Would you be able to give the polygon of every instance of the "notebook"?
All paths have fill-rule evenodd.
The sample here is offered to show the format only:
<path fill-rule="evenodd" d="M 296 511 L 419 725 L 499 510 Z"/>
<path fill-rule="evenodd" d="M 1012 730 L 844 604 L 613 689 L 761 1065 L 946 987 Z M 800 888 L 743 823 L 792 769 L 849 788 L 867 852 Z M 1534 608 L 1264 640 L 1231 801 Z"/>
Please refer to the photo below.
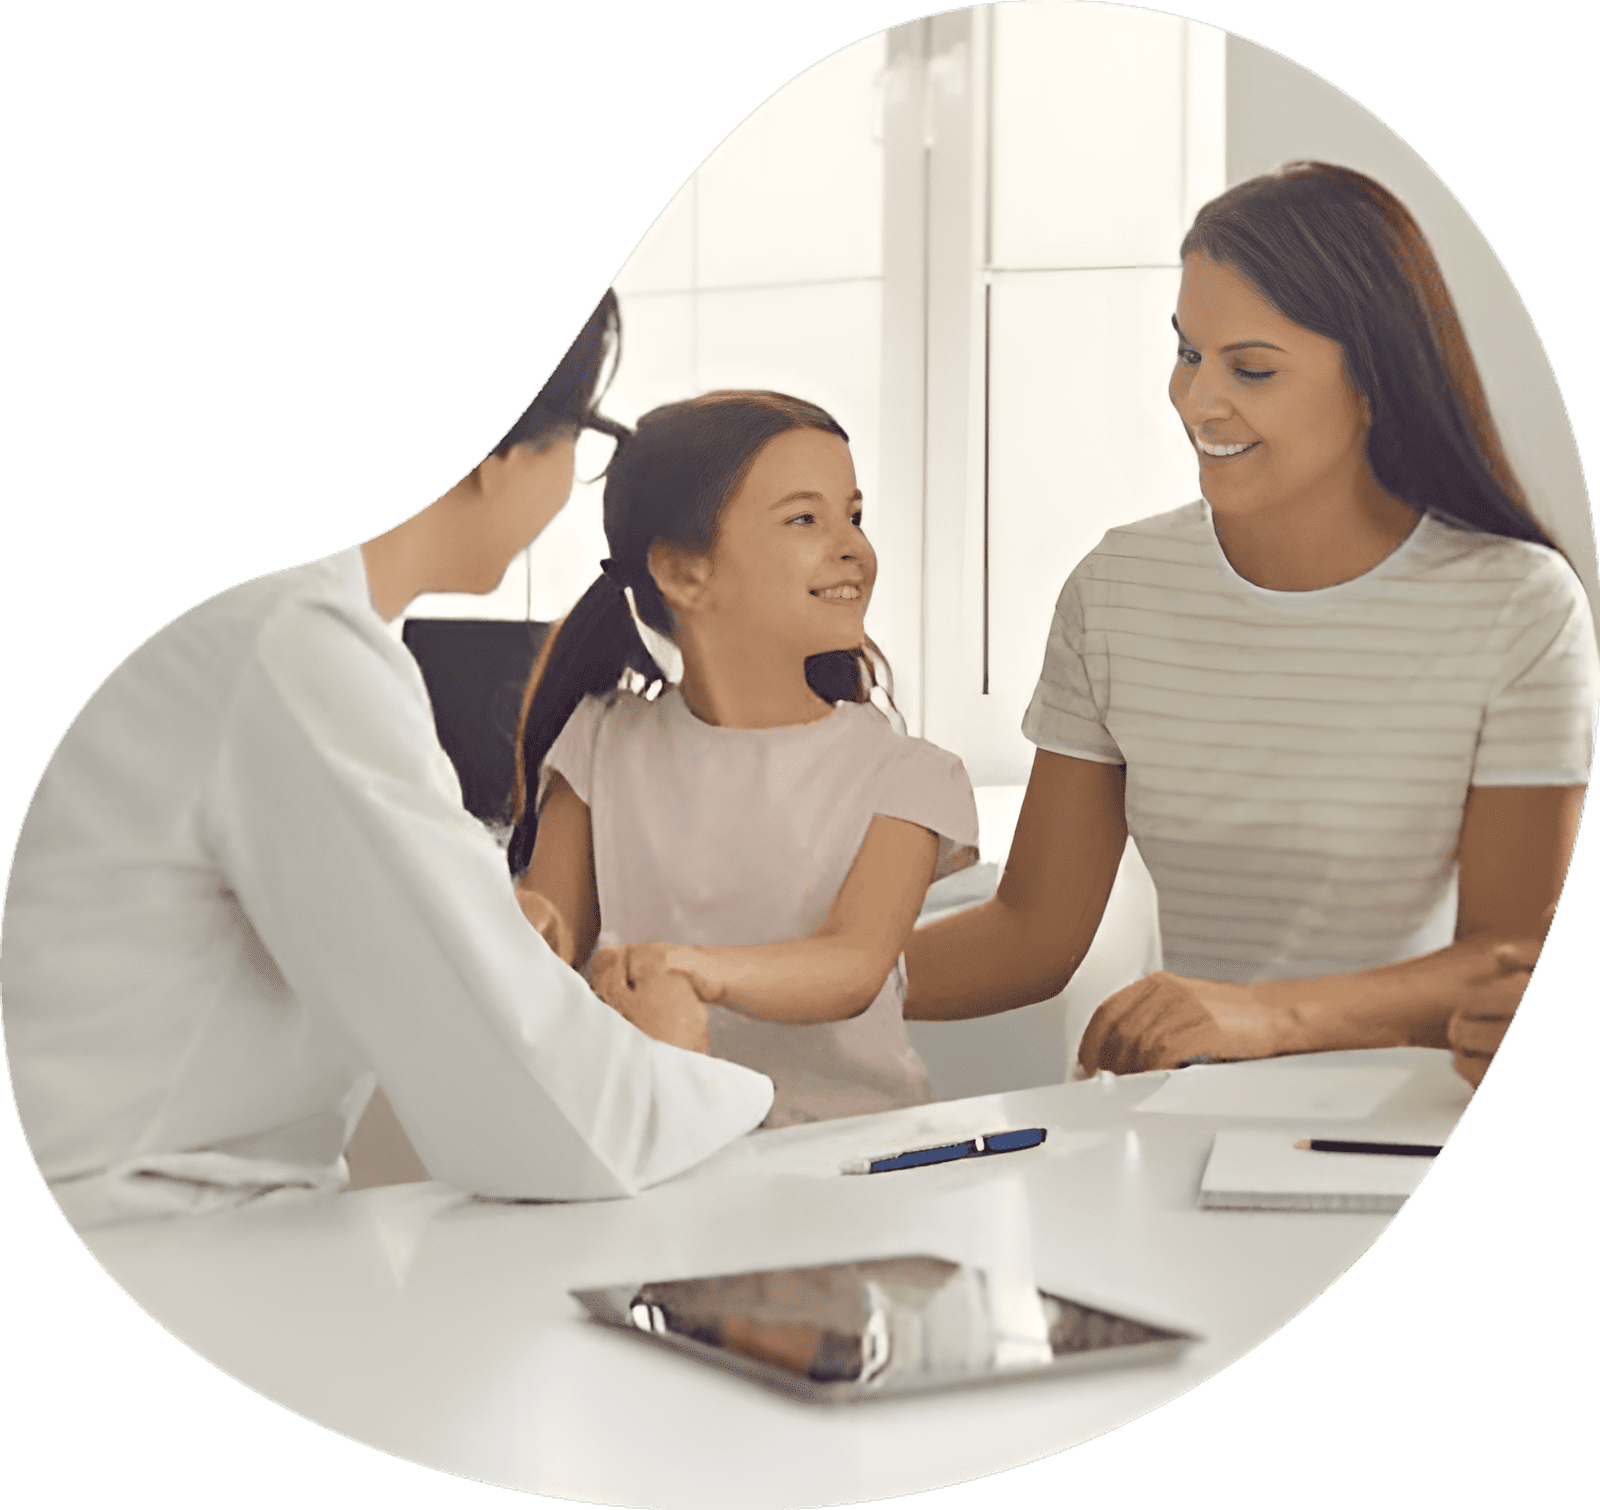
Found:
<path fill-rule="evenodd" d="M 1405 1156 L 1314 1152 L 1294 1147 L 1305 1134 L 1285 1131 L 1229 1130 L 1218 1132 L 1199 1187 L 1198 1206 L 1207 1209 L 1330 1211 L 1391 1214 L 1397 1211 L 1431 1167 L 1432 1159 Z"/>

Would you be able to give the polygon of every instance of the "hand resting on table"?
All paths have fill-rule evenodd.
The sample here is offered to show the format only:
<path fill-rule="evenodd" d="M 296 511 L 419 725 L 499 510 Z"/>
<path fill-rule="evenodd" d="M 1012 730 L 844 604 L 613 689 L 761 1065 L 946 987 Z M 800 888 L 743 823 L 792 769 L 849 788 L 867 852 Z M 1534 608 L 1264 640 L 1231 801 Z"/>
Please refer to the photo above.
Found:
<path fill-rule="evenodd" d="M 1479 1085 L 1510 1024 L 1539 953 L 1542 941 L 1535 939 L 1504 940 L 1493 951 L 1501 972 L 1488 978 L 1477 991 L 1453 1013 L 1447 1028 L 1448 1043 L 1454 1054 L 1454 1068 L 1475 1087 Z"/>
<path fill-rule="evenodd" d="M 1215 1061 L 1259 1058 L 1294 1051 L 1284 1046 L 1293 1039 L 1293 1023 L 1289 1012 L 1261 1004 L 1246 985 L 1179 976 L 1163 971 L 1145 977 L 1109 997 L 1096 1009 L 1079 1045 L 1079 1062 L 1088 1073 L 1103 1069 L 1119 1074 L 1175 1068 L 1185 1060 L 1204 1055 Z"/>
<path fill-rule="evenodd" d="M 1479 934 L 1429 956 L 1345 975 L 1241 985 L 1157 972 L 1116 993 L 1097 1008 L 1081 1041 L 1078 1060 L 1088 1073 L 1104 1069 L 1120 1074 L 1175 1067 L 1202 1055 L 1219 1062 L 1359 1047 L 1415 1045 L 1452 1048 L 1457 1070 L 1476 1087 L 1500 1042 L 1524 991 L 1541 946 L 1540 938 Z M 1429 1013 L 1417 1013 L 1418 997 L 1433 1002 Z"/>

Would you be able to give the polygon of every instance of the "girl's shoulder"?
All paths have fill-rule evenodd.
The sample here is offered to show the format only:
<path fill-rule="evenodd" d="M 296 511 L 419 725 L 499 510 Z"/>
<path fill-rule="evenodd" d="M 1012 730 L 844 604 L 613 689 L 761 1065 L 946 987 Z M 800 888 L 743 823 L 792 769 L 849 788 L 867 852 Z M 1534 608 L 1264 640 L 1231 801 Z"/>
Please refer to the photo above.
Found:
<path fill-rule="evenodd" d="M 871 703 L 855 704 L 843 703 L 834 714 L 849 726 L 851 740 L 862 750 L 871 752 L 872 762 L 877 768 L 890 772 L 922 771 L 958 778 L 969 785 L 964 765 L 959 756 L 930 741 L 897 729 L 884 712 Z"/>
<path fill-rule="evenodd" d="M 848 719 L 856 744 L 851 751 L 854 788 L 872 813 L 900 819 L 930 828 L 944 839 L 948 850 L 940 864 L 946 864 L 955 852 L 977 844 L 977 813 L 970 778 L 960 757 L 932 742 L 897 730 L 879 709 L 869 704 L 842 704 L 835 715 Z"/>
<path fill-rule="evenodd" d="M 569 760 L 576 756 L 589 760 L 603 736 L 608 744 L 618 740 L 627 741 L 661 725 L 662 713 L 657 700 L 647 699 L 622 687 L 583 697 L 568 718 L 545 760 L 561 767 L 561 757 Z"/>
<path fill-rule="evenodd" d="M 649 698 L 621 687 L 601 693 L 584 695 L 569 720 L 597 726 L 601 724 L 618 727 L 628 727 L 658 723 L 663 715 L 662 697 Z"/>

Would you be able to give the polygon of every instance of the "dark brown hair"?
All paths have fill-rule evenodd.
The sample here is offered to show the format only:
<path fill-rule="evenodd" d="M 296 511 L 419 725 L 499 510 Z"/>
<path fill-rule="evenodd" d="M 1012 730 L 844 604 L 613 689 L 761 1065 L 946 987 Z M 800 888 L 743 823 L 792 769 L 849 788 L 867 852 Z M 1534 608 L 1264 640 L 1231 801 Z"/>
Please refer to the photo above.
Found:
<path fill-rule="evenodd" d="M 542 389 L 490 454 L 499 456 L 522 444 L 542 444 L 562 434 L 589 427 L 616 437 L 624 433 L 626 428 L 598 413 L 596 407 L 605 389 L 601 380 L 608 362 L 614 374 L 621 349 L 620 311 L 615 291 L 608 289 Z"/>
<path fill-rule="evenodd" d="M 1407 504 L 1469 529 L 1550 545 L 1509 465 L 1457 313 L 1431 248 L 1413 217 L 1392 193 L 1359 171 L 1301 160 L 1235 186 L 1203 207 L 1181 245 L 1183 258 L 1198 253 L 1238 273 L 1289 320 L 1340 343 L 1347 376 L 1371 408 L 1368 460 L 1378 481 Z"/>
<path fill-rule="evenodd" d="M 622 440 L 606 474 L 603 515 L 610 556 L 596 581 L 547 638 L 525 691 L 518 733 L 518 761 L 512 807 L 515 826 L 507 853 L 511 872 L 519 875 L 531 858 L 537 823 L 532 797 L 544 757 L 584 696 L 612 691 L 633 676 L 645 687 L 665 679 L 639 633 L 627 600 L 630 592 L 640 620 L 661 634 L 672 635 L 672 617 L 649 570 L 648 551 L 656 541 L 674 543 L 698 555 L 714 548 L 719 519 L 762 448 L 776 436 L 796 429 L 814 429 L 849 440 L 839 422 L 818 406 L 782 393 L 720 390 L 645 413 L 631 437 Z M 828 652 L 806 658 L 805 675 L 811 689 L 828 703 L 869 700 L 882 659 L 869 642 L 855 651 Z"/>

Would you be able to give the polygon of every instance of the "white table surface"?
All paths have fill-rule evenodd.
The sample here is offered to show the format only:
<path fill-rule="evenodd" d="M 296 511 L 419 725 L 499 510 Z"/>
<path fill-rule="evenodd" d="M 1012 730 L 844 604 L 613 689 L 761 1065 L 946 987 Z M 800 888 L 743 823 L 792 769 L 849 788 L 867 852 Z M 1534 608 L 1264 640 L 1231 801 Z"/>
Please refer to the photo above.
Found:
<path fill-rule="evenodd" d="M 1387 1217 L 1354 1214 L 1199 1211 L 1194 1198 L 1213 1133 L 1231 1118 L 1137 1112 L 1161 1075 L 1052 1086 L 750 1136 L 683 1177 L 628 1201 L 515 1206 L 475 1201 L 439 1183 L 397 1186 L 198 1219 L 124 1225 L 90 1234 L 90 1246 L 114 1277 L 172 1332 L 235 1377 L 311 1419 L 409 1460 L 503 1485 L 613 1504 L 750 1510 L 885 1497 L 974 1477 L 1056 1452 L 1145 1412 L 1206 1378 L 1281 1326 L 1355 1260 L 1383 1230 Z M 1029 1233 L 1040 1288 L 1195 1332 L 1203 1338 L 1176 1362 L 837 1407 L 804 1404 L 584 1320 L 568 1289 L 918 1251 L 985 1263 L 998 1231 Z M 1249 1122 L 1308 1134 L 1444 1136 L 1469 1095 L 1441 1050 L 1388 1050 L 1264 1062 L 1255 1071 L 1275 1077 L 1312 1062 L 1400 1065 L 1415 1073 L 1366 1121 Z M 841 1158 L 1028 1124 L 1050 1129 L 1042 1149 L 877 1177 L 839 1176 Z"/>

